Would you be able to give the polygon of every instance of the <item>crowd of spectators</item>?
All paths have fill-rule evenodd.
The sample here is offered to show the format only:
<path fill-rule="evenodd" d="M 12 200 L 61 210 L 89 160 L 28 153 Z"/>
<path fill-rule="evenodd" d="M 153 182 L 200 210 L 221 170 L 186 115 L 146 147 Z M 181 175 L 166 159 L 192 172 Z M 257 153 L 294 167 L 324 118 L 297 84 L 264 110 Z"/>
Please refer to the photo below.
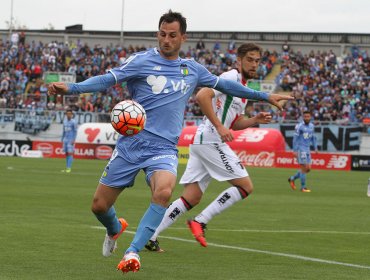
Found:
<path fill-rule="evenodd" d="M 47 88 L 42 78 L 43 74 L 47 72 L 65 72 L 75 75 L 77 83 L 92 76 L 103 74 L 108 70 L 121 64 L 134 52 L 146 50 L 145 46 L 133 46 L 123 47 L 110 45 L 106 46 L 91 46 L 80 41 L 68 43 L 54 41 L 46 43 L 33 41 L 29 42 L 25 39 L 25 33 L 11 36 L 11 40 L 0 40 L 0 108 L 47 110 L 64 110 L 67 106 L 76 111 L 85 112 L 110 113 L 112 107 L 121 100 L 130 98 L 125 83 L 110 88 L 104 92 L 86 94 L 78 96 L 47 96 Z M 288 104 L 284 113 L 271 111 L 275 120 L 298 120 L 304 110 L 311 110 L 316 120 L 346 123 L 351 122 L 359 122 L 370 117 L 369 91 L 370 73 L 370 64 L 367 52 L 354 47 L 351 52 L 341 57 L 337 57 L 332 51 L 314 52 L 307 54 L 292 50 L 286 42 L 283 46 L 281 53 L 264 51 L 260 66 L 257 72 L 257 79 L 264 79 L 277 61 L 281 64 L 281 71 L 275 82 L 284 90 L 292 93 L 297 98 Z M 235 67 L 236 59 L 236 45 L 234 41 L 230 41 L 226 50 L 222 50 L 220 42 L 216 42 L 212 49 L 207 49 L 200 39 L 196 44 L 181 52 L 182 57 L 196 60 L 216 75 Z M 185 113 L 186 117 L 201 116 L 201 111 L 193 95 L 190 99 Z M 252 114 L 261 109 L 255 105 Z"/>
<path fill-rule="evenodd" d="M 129 98 L 129 94 L 124 83 L 110 88 L 105 92 L 86 94 L 77 99 L 66 96 L 47 96 L 47 88 L 42 78 L 44 72 L 67 72 L 75 75 L 77 83 L 92 76 L 103 74 L 110 69 L 120 65 L 134 52 L 146 50 L 146 46 L 129 46 L 123 48 L 119 46 L 90 46 L 80 41 L 68 43 L 54 41 L 46 43 L 32 41 L 28 43 L 24 34 L 20 36 L 16 33 L 11 36 L 11 41 L 0 40 L 0 108 L 47 110 L 64 110 L 67 105 L 76 111 L 85 111 L 101 113 L 109 113 L 114 105 L 124 99 Z M 199 41 L 194 47 L 190 47 L 185 51 L 181 52 L 181 57 L 197 60 L 213 73 L 219 75 L 235 66 L 236 58 L 236 47 L 234 42 L 230 43 L 227 50 L 221 50 L 220 44 L 216 43 L 212 50 L 206 49 L 203 42 Z M 261 79 L 270 71 L 277 56 L 266 51 L 263 56 L 262 62 L 258 74 Z M 201 116 L 201 111 L 192 97 L 186 110 L 186 116 Z"/>
<path fill-rule="evenodd" d="M 368 121 L 370 117 L 370 59 L 366 51 L 353 46 L 350 52 L 338 58 L 332 50 L 326 51 L 311 51 L 309 54 L 305 55 L 298 51 L 289 50 L 282 53 L 281 60 L 281 72 L 277 77 L 276 81 L 284 90 L 292 92 L 296 99 L 288 103 L 284 114 L 277 117 L 287 120 L 297 120 L 305 110 L 311 111 L 315 120 L 344 124 Z"/>

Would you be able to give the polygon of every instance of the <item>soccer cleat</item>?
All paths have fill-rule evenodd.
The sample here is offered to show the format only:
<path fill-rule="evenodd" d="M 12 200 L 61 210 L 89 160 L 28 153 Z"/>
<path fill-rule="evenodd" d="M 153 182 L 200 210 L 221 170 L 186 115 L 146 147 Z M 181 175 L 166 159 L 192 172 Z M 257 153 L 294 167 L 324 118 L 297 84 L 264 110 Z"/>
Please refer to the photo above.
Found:
<path fill-rule="evenodd" d="M 310 193 L 311 191 L 311 190 L 306 188 L 302 188 L 301 191 L 302 192 Z"/>
<path fill-rule="evenodd" d="M 164 250 L 160 248 L 158 240 L 156 239 L 155 241 L 149 240 L 145 246 L 146 249 L 150 251 L 156 252 L 160 253 L 165 251 Z"/>
<path fill-rule="evenodd" d="M 295 185 L 294 180 L 292 180 L 289 176 L 288 181 L 289 183 L 291 188 L 293 189 L 291 190 L 296 190 L 296 186 Z"/>
<path fill-rule="evenodd" d="M 117 270 L 121 270 L 123 273 L 127 273 L 131 271 L 134 272 L 140 271 L 139 270 L 141 266 L 140 262 L 140 258 L 138 254 L 133 252 L 128 252 L 130 253 L 125 254 L 123 258 L 117 266 Z"/>
<path fill-rule="evenodd" d="M 188 219 L 187 224 L 193 235 L 195 239 L 199 242 L 201 246 L 206 247 L 207 247 L 207 243 L 205 238 L 204 231 L 206 227 L 207 226 L 203 223 L 200 223 L 194 220 L 189 220 Z"/>
<path fill-rule="evenodd" d="M 111 256 L 117 247 L 117 242 L 116 242 L 118 238 L 123 232 L 126 228 L 127 228 L 128 224 L 123 218 L 120 218 L 118 219 L 121 225 L 121 229 L 119 233 L 115 234 L 114 236 L 110 236 L 107 234 L 106 233 L 105 238 L 103 244 L 102 252 L 103 256 L 107 257 Z"/>
<path fill-rule="evenodd" d="M 65 172 L 68 173 L 72 172 L 71 171 L 71 168 L 66 168 Z"/>

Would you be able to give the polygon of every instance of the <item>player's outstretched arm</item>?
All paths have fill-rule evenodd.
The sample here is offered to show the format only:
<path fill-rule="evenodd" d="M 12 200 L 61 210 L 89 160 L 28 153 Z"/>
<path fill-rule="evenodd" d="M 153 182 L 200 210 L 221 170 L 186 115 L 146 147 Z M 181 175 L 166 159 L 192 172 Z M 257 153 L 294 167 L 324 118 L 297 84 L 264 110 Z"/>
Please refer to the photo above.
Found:
<path fill-rule="evenodd" d="M 289 95 L 283 94 L 277 94 L 273 93 L 275 94 L 270 94 L 267 101 L 268 102 L 273 105 L 277 107 L 279 110 L 283 110 L 283 106 L 286 102 L 283 101 L 293 100 L 295 98 Z"/>
<path fill-rule="evenodd" d="M 223 142 L 228 142 L 233 140 L 233 136 L 230 130 L 224 126 L 215 113 L 212 104 L 212 100 L 215 95 L 213 90 L 209 88 L 203 88 L 196 94 L 196 99 L 202 111 L 206 116 L 212 124 L 213 124 L 221 138 Z"/>
<path fill-rule="evenodd" d="M 266 101 L 275 106 L 281 110 L 282 106 L 278 101 L 287 100 L 292 100 L 295 98 L 287 95 L 277 94 L 269 94 L 265 92 L 253 90 L 253 89 L 246 87 L 235 81 L 219 78 L 218 82 L 215 87 L 215 89 L 227 94 L 238 97 L 256 100 Z"/>
<path fill-rule="evenodd" d="M 115 85 L 116 81 L 112 73 L 106 73 L 108 74 L 92 77 L 82 82 L 78 83 L 73 83 L 67 84 L 58 82 L 56 83 L 52 83 L 48 85 L 48 94 L 51 95 L 57 94 L 74 93 L 80 94 L 81 93 L 102 91 L 114 85 Z"/>
<path fill-rule="evenodd" d="M 272 118 L 271 113 L 265 112 L 260 112 L 255 116 L 251 118 L 247 118 L 243 116 L 240 116 L 235 122 L 232 128 L 234 130 L 242 130 L 255 125 L 258 124 L 267 124 L 271 122 Z"/>
<path fill-rule="evenodd" d="M 55 82 L 48 84 L 48 94 L 51 95 L 60 94 L 64 94 L 68 92 L 68 87 L 65 83 L 61 82 Z"/>

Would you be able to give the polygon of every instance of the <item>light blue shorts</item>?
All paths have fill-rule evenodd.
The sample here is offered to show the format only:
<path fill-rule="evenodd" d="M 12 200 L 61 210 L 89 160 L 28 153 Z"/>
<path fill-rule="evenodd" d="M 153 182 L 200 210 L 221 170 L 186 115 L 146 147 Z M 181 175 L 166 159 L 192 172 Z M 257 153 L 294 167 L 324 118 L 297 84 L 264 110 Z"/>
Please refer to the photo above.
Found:
<path fill-rule="evenodd" d="M 311 153 L 308 151 L 298 151 L 298 163 L 301 164 L 311 164 Z"/>
<path fill-rule="evenodd" d="M 136 175 L 142 170 L 145 172 L 148 186 L 153 172 L 160 170 L 166 170 L 177 176 L 178 156 L 177 157 L 178 151 L 176 145 L 164 139 L 145 131 L 145 130 L 136 135 L 128 137 L 120 137 L 117 142 L 116 147 L 112 154 L 111 158 L 106 166 L 100 179 L 100 183 L 111 187 L 120 188 L 130 187 L 134 185 Z"/>
<path fill-rule="evenodd" d="M 63 149 L 64 153 L 74 153 L 74 143 L 73 145 L 71 141 L 63 141 Z"/>

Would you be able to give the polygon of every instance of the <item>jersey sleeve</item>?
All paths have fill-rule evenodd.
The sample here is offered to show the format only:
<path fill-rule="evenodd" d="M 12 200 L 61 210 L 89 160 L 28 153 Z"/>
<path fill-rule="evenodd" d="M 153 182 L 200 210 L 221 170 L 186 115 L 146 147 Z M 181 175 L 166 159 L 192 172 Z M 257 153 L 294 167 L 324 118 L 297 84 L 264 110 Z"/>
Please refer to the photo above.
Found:
<path fill-rule="evenodd" d="M 138 77 L 138 75 L 142 66 L 144 59 L 146 53 L 140 54 L 142 53 L 137 53 L 139 54 L 134 54 L 129 57 L 123 64 L 117 67 L 110 70 L 109 71 L 114 77 L 116 81 L 116 84 L 121 83 L 128 80 L 133 77 Z"/>
<path fill-rule="evenodd" d="M 214 88 L 217 85 L 218 81 L 219 78 L 215 75 L 211 73 L 202 65 L 198 63 L 196 63 L 197 70 L 198 74 L 198 86 Z"/>

